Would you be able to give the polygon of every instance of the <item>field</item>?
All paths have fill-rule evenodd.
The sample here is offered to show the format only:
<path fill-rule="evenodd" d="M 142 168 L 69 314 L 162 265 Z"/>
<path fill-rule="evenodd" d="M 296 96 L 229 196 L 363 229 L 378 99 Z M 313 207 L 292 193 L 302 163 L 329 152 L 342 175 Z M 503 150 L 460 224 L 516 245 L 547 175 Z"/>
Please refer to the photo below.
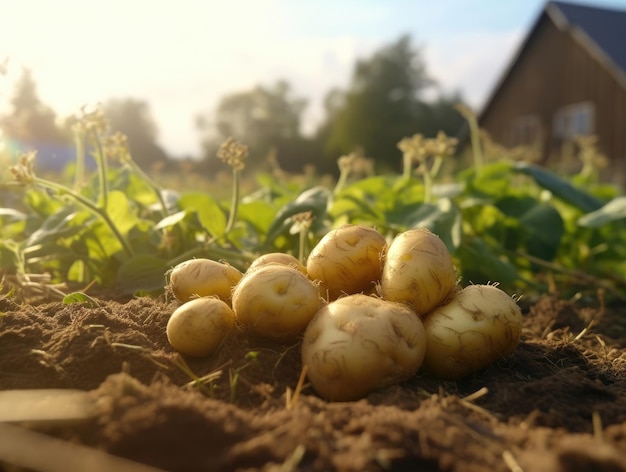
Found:
<path fill-rule="evenodd" d="M 232 171 L 232 191 L 223 197 L 209 191 L 166 191 L 136 165 L 125 150 L 110 143 L 95 154 L 99 167 L 93 175 L 82 175 L 79 163 L 67 183 L 38 177 L 32 155 L 23 157 L 13 170 L 20 209 L 3 208 L 0 245 L 2 284 L 0 296 L 0 470 L 169 470 L 357 471 L 370 470 L 533 471 L 626 471 L 626 253 L 625 200 L 618 189 L 599 181 L 591 166 L 565 176 L 527 162 L 488 158 L 479 149 L 461 170 L 449 165 L 457 142 L 441 135 L 433 141 L 415 137 L 403 141 L 404 171 L 401 175 L 374 173 L 360 155 L 343 156 L 339 161 L 339 178 L 334 182 L 316 175 L 294 176 L 258 173 L 255 184 L 241 182 L 246 151 L 239 143 L 228 142 L 220 154 Z M 312 247 L 330 230 L 347 223 L 375 227 L 388 240 L 411 228 L 427 228 L 439 235 L 452 254 L 461 285 L 495 282 L 518 302 L 525 316 L 521 340 L 513 354 L 456 381 L 442 381 L 420 372 L 403 382 L 377 390 L 354 402 L 328 402 L 318 396 L 302 373 L 301 341 L 279 342 L 257 337 L 239 328 L 229 335 L 215 354 L 204 358 L 181 356 L 169 345 L 166 335 L 167 320 L 180 304 L 173 296 L 165 275 L 176 263 L 196 257 L 225 260 L 243 272 L 261 254 L 278 250 L 305 260 Z"/>
<path fill-rule="evenodd" d="M 180 358 L 169 346 L 164 334 L 166 321 L 177 303 L 145 297 L 124 303 L 99 301 L 97 306 L 51 303 L 34 307 L 15 304 L 7 299 L 0 301 L 0 310 L 4 313 L 0 347 L 0 383 L 3 389 L 78 389 L 88 391 L 89 406 L 75 420 L 36 420 L 28 429 L 61 439 L 67 444 L 87 446 L 163 470 L 175 471 L 260 470 L 342 470 L 566 471 L 579 470 L 608 471 L 626 470 L 626 325 L 623 304 L 599 310 L 545 296 L 526 305 L 523 338 L 513 356 L 458 382 L 441 382 L 421 374 L 402 384 L 375 392 L 359 402 L 325 403 L 305 384 L 297 399 L 293 395 L 301 369 L 299 344 L 283 345 L 233 334 L 215 357 L 187 362 L 187 367 L 203 380 L 195 383 L 180 365 Z M 2 470 L 113 470 L 114 462 L 97 457 L 101 468 L 87 468 L 85 456 L 70 448 L 57 446 L 52 453 L 32 454 L 42 446 L 30 437 L 18 447 L 10 439 L 14 433 L 6 424 L 0 424 Z M 40 404 L 62 416 L 67 406 L 59 400 Z M 114 470 L 145 470 L 117 463 Z M 50 463 L 64 464 L 65 469 L 51 468 Z"/>

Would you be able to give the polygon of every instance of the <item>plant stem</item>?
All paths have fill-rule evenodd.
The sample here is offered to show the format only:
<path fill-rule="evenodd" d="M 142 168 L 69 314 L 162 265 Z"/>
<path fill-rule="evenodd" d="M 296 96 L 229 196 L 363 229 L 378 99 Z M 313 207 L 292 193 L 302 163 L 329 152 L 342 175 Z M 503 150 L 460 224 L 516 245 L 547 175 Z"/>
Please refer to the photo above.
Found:
<path fill-rule="evenodd" d="M 160 186 L 138 165 L 130 155 L 127 155 L 125 162 L 132 168 L 133 172 L 137 173 L 147 184 L 154 192 L 158 199 L 162 209 L 162 216 L 165 217 L 168 215 L 167 205 L 164 199 Z"/>
<path fill-rule="evenodd" d="M 308 233 L 308 227 L 303 227 L 306 225 L 301 225 L 304 226 L 300 229 L 299 236 L 299 260 L 302 264 L 306 266 L 305 249 Z"/>
<path fill-rule="evenodd" d="M 420 167 L 422 168 L 422 174 L 424 185 L 424 203 L 430 203 L 432 198 L 432 190 L 433 180 L 429 170 L 425 162 L 423 162 Z"/>
<path fill-rule="evenodd" d="M 412 160 L 411 156 L 407 153 L 403 153 L 403 178 L 407 180 L 410 179 L 412 170 Z"/>
<path fill-rule="evenodd" d="M 474 160 L 474 166 L 476 174 L 479 174 L 482 170 L 484 162 L 480 140 L 480 133 L 478 123 L 476 117 L 473 113 L 466 116 L 470 129 L 470 136 L 472 145 L 472 149 Z"/>
<path fill-rule="evenodd" d="M 442 155 L 436 155 L 434 159 L 433 164 L 430 170 L 430 174 L 433 180 L 434 179 L 435 179 L 441 169 L 442 165 L 444 159 Z"/>
<path fill-rule="evenodd" d="M 83 129 L 74 133 L 74 138 L 77 155 L 76 156 L 76 167 L 75 172 L 74 191 L 78 192 L 82 186 L 84 181 L 85 167 L 85 137 Z"/>
<path fill-rule="evenodd" d="M 38 185 L 52 189 L 70 197 L 77 203 L 101 218 L 109 228 L 120 243 L 127 254 L 131 257 L 135 255 L 135 253 L 132 247 L 107 213 L 106 207 L 101 207 L 94 204 L 93 202 L 63 185 L 37 177 L 35 177 L 33 182 Z"/>
<path fill-rule="evenodd" d="M 108 205 L 108 195 L 109 191 L 108 184 L 108 166 L 106 158 L 104 154 L 100 136 L 97 130 L 93 130 L 92 133 L 96 150 L 95 154 L 99 172 L 100 192 L 100 199 L 101 203 L 100 207 L 106 209 Z"/>
<path fill-rule="evenodd" d="M 233 168 L 233 189 L 230 209 L 228 221 L 223 235 L 227 235 L 232 229 L 234 225 L 236 219 L 239 201 L 240 183 L 240 172 L 237 168 Z"/>
<path fill-rule="evenodd" d="M 560 264 L 548 261 L 531 255 L 522 251 L 515 251 L 515 255 L 525 259 L 532 263 L 536 264 L 548 269 L 565 275 L 579 281 L 580 284 L 590 286 L 596 286 L 604 289 L 610 292 L 619 299 L 624 300 L 624 294 L 611 285 L 606 280 L 585 272 L 578 270 L 567 268 Z"/>
<path fill-rule="evenodd" d="M 332 194 L 336 195 L 342 190 L 345 185 L 347 181 L 347 179 L 350 173 L 350 169 L 340 169 L 340 174 Z"/>

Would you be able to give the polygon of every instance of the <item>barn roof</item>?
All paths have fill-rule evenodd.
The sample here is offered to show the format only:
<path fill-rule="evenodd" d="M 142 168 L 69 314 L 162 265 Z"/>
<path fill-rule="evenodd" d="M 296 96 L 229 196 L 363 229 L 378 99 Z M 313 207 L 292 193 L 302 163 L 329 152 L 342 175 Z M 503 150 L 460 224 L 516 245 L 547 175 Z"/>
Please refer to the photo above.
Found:
<path fill-rule="evenodd" d="M 549 1 L 536 19 L 521 45 L 485 103 L 482 110 L 481 115 L 487 111 L 491 103 L 514 69 L 517 61 L 523 54 L 542 21 L 547 17 L 562 31 L 567 31 L 600 62 L 626 87 L 626 10 L 622 10 L 558 1 Z"/>
<path fill-rule="evenodd" d="M 552 1 L 547 6 L 548 13 L 552 16 L 558 26 L 563 29 L 569 26 L 579 29 L 588 37 L 582 41 L 590 41 L 597 47 L 618 67 L 626 73 L 626 10 L 619 10 L 595 7 L 579 4 L 574 4 L 557 1 Z M 567 23 L 562 25 L 562 20 L 556 17 L 560 13 Z"/>

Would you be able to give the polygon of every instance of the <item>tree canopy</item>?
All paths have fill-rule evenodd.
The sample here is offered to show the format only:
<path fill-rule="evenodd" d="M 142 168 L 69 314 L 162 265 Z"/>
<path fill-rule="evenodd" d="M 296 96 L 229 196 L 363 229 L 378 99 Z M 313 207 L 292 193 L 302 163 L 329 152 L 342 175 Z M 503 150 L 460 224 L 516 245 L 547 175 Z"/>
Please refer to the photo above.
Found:
<path fill-rule="evenodd" d="M 0 128 L 5 138 L 18 144 L 38 147 L 64 144 L 68 142 L 69 138 L 56 123 L 56 115 L 54 111 L 40 100 L 35 81 L 29 69 L 23 69 L 22 74 L 17 82 L 10 100 L 10 111 L 4 116 L 0 117 Z"/>
<path fill-rule="evenodd" d="M 389 45 L 385 46 L 368 58 L 356 62 L 348 91 L 334 90 L 327 95 L 326 104 L 327 120 L 320 128 L 319 138 L 325 141 L 324 148 L 327 158 L 336 158 L 358 147 L 378 161 L 394 164 L 394 159 L 400 155 L 396 145 L 401 138 L 418 132 L 427 135 L 434 135 L 440 129 L 454 135 L 462 122 L 452 112 L 452 103 L 442 99 L 432 105 L 423 99 L 424 90 L 435 84 L 428 74 L 419 49 L 412 47 L 410 36 L 405 35 Z"/>
<path fill-rule="evenodd" d="M 104 103 L 103 110 L 113 131 L 119 131 L 127 136 L 129 149 L 134 160 L 145 170 L 149 170 L 150 166 L 156 162 L 168 160 L 168 156 L 158 143 L 158 128 L 152 116 L 148 103 L 142 100 L 130 98 L 112 99 Z"/>
<path fill-rule="evenodd" d="M 239 141 L 246 143 L 250 149 L 250 163 L 254 167 L 265 161 L 270 153 L 275 155 L 282 165 L 289 167 L 297 167 L 303 160 L 305 155 L 310 155 L 310 142 L 303 138 L 301 132 L 301 117 L 306 105 L 306 100 L 293 96 L 289 82 L 281 80 L 270 86 L 259 85 L 249 90 L 233 93 L 222 98 L 216 109 L 214 121 L 207 115 L 199 117 L 198 126 L 204 137 L 205 150 L 208 158 L 212 158 L 219 143 L 232 136 Z"/>

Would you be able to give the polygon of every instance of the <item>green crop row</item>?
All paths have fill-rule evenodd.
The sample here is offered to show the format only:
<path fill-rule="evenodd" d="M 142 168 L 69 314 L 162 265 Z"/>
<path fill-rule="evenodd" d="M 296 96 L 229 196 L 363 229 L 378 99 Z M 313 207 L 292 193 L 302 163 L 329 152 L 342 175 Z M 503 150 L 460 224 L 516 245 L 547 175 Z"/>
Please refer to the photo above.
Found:
<path fill-rule="evenodd" d="M 77 130 L 78 156 L 72 185 L 41 178 L 32 171 L 35 154 L 24 155 L 12 169 L 13 180 L 2 185 L 19 195 L 19 204 L 0 209 L 0 276 L 19 287 L 55 291 L 60 287 L 85 287 L 95 283 L 101 292 L 119 295 L 158 293 L 164 289 L 164 274 L 177 263 L 197 256 L 226 261 L 243 270 L 260 254 L 279 250 L 303 258 L 329 229 L 348 223 L 362 223 L 376 227 L 388 239 L 409 228 L 427 227 L 441 237 L 453 255 L 463 283 L 499 282 L 504 289 L 518 293 L 557 290 L 565 296 L 602 289 L 619 298 L 626 293 L 626 200 L 614 186 L 603 185 L 587 175 L 562 176 L 533 164 L 503 158 L 485 162 L 475 128 L 471 158 L 465 168 L 457 169 L 461 160 L 453 155 L 457 142 L 442 135 L 430 140 L 417 135 L 399 142 L 404 157 L 402 173 L 359 177 L 360 156 L 352 155 L 339 158 L 340 175 L 334 187 L 302 184 L 302 180 L 276 179 L 269 174 L 256 175 L 257 191 L 241 196 L 240 177 L 245 170 L 246 146 L 231 140 L 222 146 L 219 157 L 233 170 L 232 197 L 225 201 L 216 198 L 208 188 L 205 192 L 176 192 L 161 188 L 133 162 L 122 137 L 105 135 L 98 117 L 88 116 Z M 94 173 L 85 173 L 83 163 L 86 152 L 92 152 L 98 167 Z M 444 174 L 442 167 L 455 169 Z"/>

